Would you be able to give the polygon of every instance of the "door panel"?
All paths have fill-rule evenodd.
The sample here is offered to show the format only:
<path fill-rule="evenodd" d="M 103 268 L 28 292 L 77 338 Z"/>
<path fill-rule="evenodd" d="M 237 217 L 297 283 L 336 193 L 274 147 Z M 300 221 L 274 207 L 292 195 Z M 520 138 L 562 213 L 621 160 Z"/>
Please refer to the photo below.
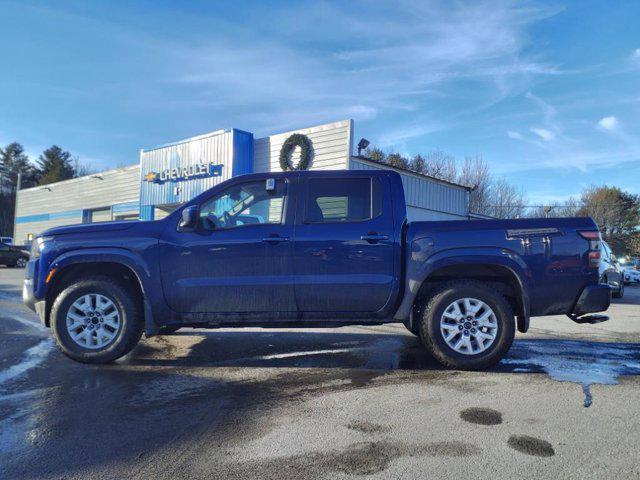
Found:
<path fill-rule="evenodd" d="M 335 312 L 377 312 L 385 306 L 393 290 L 395 276 L 393 219 L 391 202 L 382 205 L 383 189 L 388 189 L 388 185 L 380 179 L 367 177 L 323 178 L 305 179 L 301 187 L 305 200 L 298 210 L 301 221 L 296 224 L 293 267 L 296 278 L 296 300 L 300 312 L 318 312 L 323 315 Z M 386 198 L 390 198 L 389 191 Z"/>
<path fill-rule="evenodd" d="M 287 186 L 284 180 L 278 180 L 275 192 L 269 194 L 267 201 L 255 202 L 256 196 L 266 194 L 257 188 L 238 196 L 219 194 L 207 204 L 201 206 L 202 221 L 210 227 L 191 232 L 168 231 L 161 247 L 162 255 L 161 264 L 162 280 L 166 300 L 174 311 L 189 313 L 221 313 L 236 314 L 241 318 L 243 312 L 295 312 L 294 282 L 291 267 L 293 229 L 291 223 L 286 223 L 286 194 Z M 259 186 L 265 187 L 263 180 Z"/>
<path fill-rule="evenodd" d="M 14 255 L 11 247 L 5 244 L 1 243 L 0 244 L 0 264 L 4 264 L 13 263 L 14 259 Z"/>

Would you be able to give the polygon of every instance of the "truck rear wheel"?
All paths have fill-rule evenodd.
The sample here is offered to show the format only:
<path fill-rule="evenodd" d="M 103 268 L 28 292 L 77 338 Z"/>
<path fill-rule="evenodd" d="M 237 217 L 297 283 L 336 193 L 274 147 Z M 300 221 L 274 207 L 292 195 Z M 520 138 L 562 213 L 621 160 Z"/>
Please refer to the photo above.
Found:
<path fill-rule="evenodd" d="M 51 324 L 54 337 L 59 348 L 65 355 L 77 361 L 85 363 L 108 363 L 121 357 L 131 351 L 141 338 L 143 327 L 143 321 L 139 304 L 136 297 L 121 284 L 108 277 L 98 276 L 81 279 L 67 287 L 55 299 L 51 312 Z"/>
<path fill-rule="evenodd" d="M 478 282 L 472 281 L 460 281 L 447 284 L 433 294 L 424 309 L 420 323 L 420 333 L 422 341 L 431 354 L 444 366 L 466 370 L 481 370 L 494 365 L 502 359 L 509 349 L 515 336 L 515 325 L 514 316 L 509 304 L 503 296 Z"/>

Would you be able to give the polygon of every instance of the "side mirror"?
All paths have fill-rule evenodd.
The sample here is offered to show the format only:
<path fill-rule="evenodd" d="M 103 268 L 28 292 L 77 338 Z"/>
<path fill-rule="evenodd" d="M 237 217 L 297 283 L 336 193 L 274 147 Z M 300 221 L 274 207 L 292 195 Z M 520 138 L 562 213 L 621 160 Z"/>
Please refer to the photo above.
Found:
<path fill-rule="evenodd" d="M 199 217 L 199 210 L 198 206 L 189 206 L 182 211 L 182 217 L 179 226 L 179 230 L 192 230 L 196 228 L 198 223 Z"/>

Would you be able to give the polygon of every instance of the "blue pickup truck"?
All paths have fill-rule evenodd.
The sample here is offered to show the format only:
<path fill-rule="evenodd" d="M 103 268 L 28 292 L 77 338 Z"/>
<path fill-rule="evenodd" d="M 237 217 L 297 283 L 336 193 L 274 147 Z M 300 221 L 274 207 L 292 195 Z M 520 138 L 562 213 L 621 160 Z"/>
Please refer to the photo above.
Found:
<path fill-rule="evenodd" d="M 74 360 L 90 363 L 108 363 L 128 353 L 143 335 L 171 334 L 181 327 L 331 327 L 402 322 L 443 365 L 463 369 L 483 369 L 496 363 L 508 352 L 516 330 L 527 332 L 531 316 L 565 314 L 578 323 L 596 323 L 608 317 L 592 313 L 606 311 L 610 302 L 610 287 L 599 283 L 600 233 L 591 218 L 407 222 L 402 180 L 395 171 L 377 170 L 269 173 L 238 176 L 204 192 L 162 220 L 150 222 L 112 222 L 59 227 L 48 230 L 34 241 L 23 290 L 23 299 L 51 329 L 61 351 Z"/>

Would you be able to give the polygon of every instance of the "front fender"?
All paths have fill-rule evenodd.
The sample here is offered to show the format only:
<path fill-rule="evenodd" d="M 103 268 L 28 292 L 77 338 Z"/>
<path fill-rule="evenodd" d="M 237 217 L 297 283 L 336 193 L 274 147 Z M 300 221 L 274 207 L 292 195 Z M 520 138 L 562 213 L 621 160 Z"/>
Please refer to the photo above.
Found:
<path fill-rule="evenodd" d="M 58 273 L 71 266 L 86 263 L 115 263 L 127 267 L 136 276 L 142 292 L 145 318 L 145 333 L 150 334 L 156 333 L 157 327 L 154 321 L 154 315 L 151 306 L 150 297 L 160 286 L 156 284 L 159 277 L 142 257 L 134 252 L 121 248 L 89 248 L 80 250 L 72 250 L 61 254 L 52 261 L 43 276 L 45 278 L 51 270 L 56 269 Z M 46 282 L 40 281 L 38 286 L 44 290 L 37 293 L 40 298 L 46 298 Z"/>
<path fill-rule="evenodd" d="M 529 292 L 532 275 L 530 270 L 520 255 L 508 249 L 492 247 L 473 247 L 449 249 L 430 253 L 433 243 L 428 237 L 412 241 L 410 254 L 407 259 L 405 279 L 405 295 L 395 316 L 395 320 L 402 321 L 409 320 L 415 300 L 423 283 L 435 272 L 443 268 L 455 265 L 491 265 L 504 267 L 510 271 L 519 283 L 522 306 L 524 311 L 522 328 L 527 329 L 529 314 Z"/>

